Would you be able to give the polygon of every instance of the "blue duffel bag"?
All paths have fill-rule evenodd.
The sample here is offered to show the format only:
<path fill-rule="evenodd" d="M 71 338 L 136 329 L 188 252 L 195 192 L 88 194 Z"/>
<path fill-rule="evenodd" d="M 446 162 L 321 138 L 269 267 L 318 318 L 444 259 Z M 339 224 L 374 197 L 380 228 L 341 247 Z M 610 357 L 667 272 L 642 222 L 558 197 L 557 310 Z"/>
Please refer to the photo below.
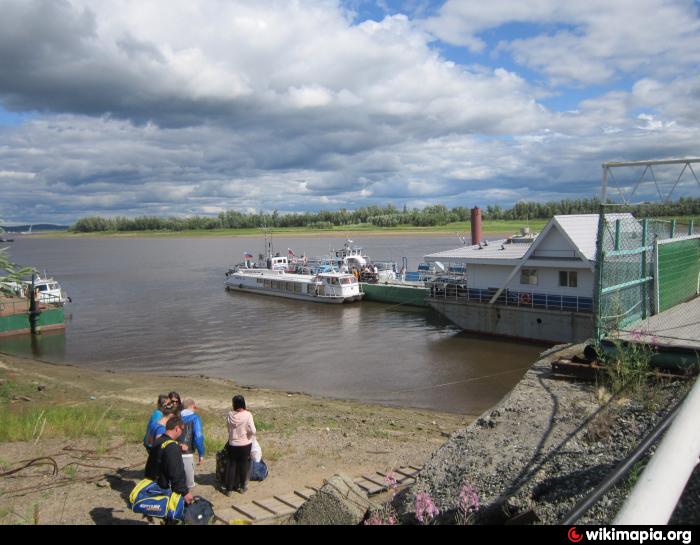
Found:
<path fill-rule="evenodd" d="M 129 507 L 133 512 L 142 514 L 148 516 L 163 518 L 167 520 L 183 520 L 185 504 L 184 498 L 181 494 L 174 492 L 170 489 L 164 489 L 159 487 L 157 483 L 149 479 L 142 479 L 134 488 L 130 494 L 129 499 Z"/>

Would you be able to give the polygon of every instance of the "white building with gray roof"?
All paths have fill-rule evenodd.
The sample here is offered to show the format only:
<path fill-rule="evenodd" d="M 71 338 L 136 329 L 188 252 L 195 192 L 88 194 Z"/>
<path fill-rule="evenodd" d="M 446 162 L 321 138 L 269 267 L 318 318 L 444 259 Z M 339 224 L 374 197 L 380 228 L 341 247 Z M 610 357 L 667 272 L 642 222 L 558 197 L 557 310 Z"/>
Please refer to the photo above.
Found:
<path fill-rule="evenodd" d="M 465 272 L 462 276 L 443 277 L 432 283 L 429 304 L 465 330 L 542 341 L 562 342 L 581 341 L 591 336 L 593 325 L 593 297 L 597 231 L 599 214 L 555 215 L 538 236 L 529 236 L 525 233 L 502 240 L 483 242 L 425 256 L 426 261 L 458 266 Z M 607 214 L 606 224 L 614 224 L 616 219 L 633 219 L 630 214 Z"/>

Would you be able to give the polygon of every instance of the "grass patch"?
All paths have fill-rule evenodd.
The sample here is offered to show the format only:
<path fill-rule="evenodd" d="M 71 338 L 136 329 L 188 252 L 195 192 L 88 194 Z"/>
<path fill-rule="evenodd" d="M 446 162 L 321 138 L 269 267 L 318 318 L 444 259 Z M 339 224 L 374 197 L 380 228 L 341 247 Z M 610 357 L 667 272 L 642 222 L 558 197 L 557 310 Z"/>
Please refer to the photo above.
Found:
<path fill-rule="evenodd" d="M 114 436 L 125 436 L 128 440 L 141 441 L 145 429 L 146 417 L 141 414 L 130 413 L 124 410 L 92 405 L 27 407 L 0 405 L 0 442 L 37 441 L 42 438 L 57 438 L 76 439 L 86 437 L 101 439 L 107 439 Z"/>
<path fill-rule="evenodd" d="M 605 357 L 605 366 L 603 378 L 604 385 L 613 395 L 625 395 L 637 400 L 649 398 L 647 390 L 649 372 L 651 368 L 650 364 L 653 351 L 648 345 L 633 343 L 628 344 L 616 343 L 615 355 Z M 603 353 L 602 349 L 599 353 Z"/>
<path fill-rule="evenodd" d="M 7 379 L 3 379 L 3 381 L 0 385 L 0 403 L 11 401 L 15 396 L 22 396 L 31 397 L 37 394 L 36 386 L 30 384 L 17 382 L 17 381 Z"/>

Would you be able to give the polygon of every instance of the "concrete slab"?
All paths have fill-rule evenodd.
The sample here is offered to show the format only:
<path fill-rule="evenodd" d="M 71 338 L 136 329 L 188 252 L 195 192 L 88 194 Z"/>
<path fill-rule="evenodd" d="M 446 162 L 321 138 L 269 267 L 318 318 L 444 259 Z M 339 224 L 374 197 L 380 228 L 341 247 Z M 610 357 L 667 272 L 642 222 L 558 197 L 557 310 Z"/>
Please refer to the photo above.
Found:
<path fill-rule="evenodd" d="M 690 301 L 676 306 L 661 313 L 629 326 L 627 330 L 617 332 L 611 336 L 630 342 L 644 343 L 652 344 L 664 347 L 700 350 L 700 296 Z"/>

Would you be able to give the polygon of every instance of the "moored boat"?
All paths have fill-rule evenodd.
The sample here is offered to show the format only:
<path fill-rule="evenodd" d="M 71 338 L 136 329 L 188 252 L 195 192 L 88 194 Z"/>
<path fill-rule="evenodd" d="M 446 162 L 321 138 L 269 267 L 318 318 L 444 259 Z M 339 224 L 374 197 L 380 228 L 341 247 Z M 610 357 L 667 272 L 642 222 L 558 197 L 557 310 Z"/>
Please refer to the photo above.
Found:
<path fill-rule="evenodd" d="M 287 298 L 323 303 L 344 303 L 362 300 L 363 293 L 360 285 L 356 278 L 350 274 L 335 272 L 321 273 L 313 275 L 289 273 L 283 270 L 259 269 L 238 269 L 227 274 L 225 285 L 227 290 L 243 291 Z"/>

